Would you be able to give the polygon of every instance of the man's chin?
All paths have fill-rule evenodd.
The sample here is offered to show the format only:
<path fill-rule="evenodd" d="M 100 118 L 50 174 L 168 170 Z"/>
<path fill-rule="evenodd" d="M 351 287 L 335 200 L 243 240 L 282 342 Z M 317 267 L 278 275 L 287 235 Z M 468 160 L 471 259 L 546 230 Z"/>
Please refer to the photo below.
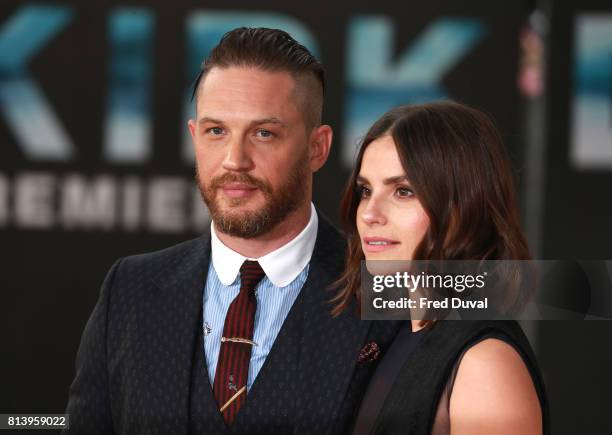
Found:
<path fill-rule="evenodd" d="M 219 209 L 225 212 L 239 209 L 243 212 L 256 211 L 264 206 L 265 200 L 255 193 L 245 196 L 239 196 L 237 197 L 228 195 L 220 191 L 217 196 L 217 205 Z"/>
<path fill-rule="evenodd" d="M 269 214 L 260 209 L 252 210 L 241 210 L 232 209 L 231 211 L 223 210 L 224 211 L 217 210 L 212 214 L 212 218 L 215 223 L 215 228 L 219 231 L 228 235 L 247 239 L 257 237 L 264 234 L 270 230 L 270 223 Z"/>
<path fill-rule="evenodd" d="M 257 204 L 256 201 L 235 202 L 227 203 L 226 201 L 217 202 L 213 218 L 222 219 L 225 221 L 242 221 L 252 219 L 258 219 L 262 214 L 266 214 L 265 204 Z"/>
<path fill-rule="evenodd" d="M 254 214 L 259 214 L 264 208 L 265 204 L 261 204 L 257 201 L 252 199 L 242 200 L 244 199 L 233 199 L 231 200 L 225 200 L 217 202 L 216 207 L 217 210 L 220 215 L 231 217 L 237 217 Z"/>
<path fill-rule="evenodd" d="M 214 217 L 212 216 L 214 220 L 218 221 L 222 220 L 228 222 L 240 222 L 251 219 L 255 216 L 259 216 L 258 211 L 242 210 L 238 210 L 232 209 L 231 211 L 225 210 L 218 210 Z"/>

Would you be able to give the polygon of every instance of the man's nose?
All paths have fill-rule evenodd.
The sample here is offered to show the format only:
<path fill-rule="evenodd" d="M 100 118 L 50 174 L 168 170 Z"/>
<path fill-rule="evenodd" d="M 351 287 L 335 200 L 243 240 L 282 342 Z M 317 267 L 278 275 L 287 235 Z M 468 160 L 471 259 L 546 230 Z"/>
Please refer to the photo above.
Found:
<path fill-rule="evenodd" d="M 254 163 L 249 152 L 248 145 L 238 138 L 237 140 L 232 140 L 227 146 L 227 151 L 226 156 L 223 162 L 223 168 L 232 171 L 248 171 L 254 168 Z"/>

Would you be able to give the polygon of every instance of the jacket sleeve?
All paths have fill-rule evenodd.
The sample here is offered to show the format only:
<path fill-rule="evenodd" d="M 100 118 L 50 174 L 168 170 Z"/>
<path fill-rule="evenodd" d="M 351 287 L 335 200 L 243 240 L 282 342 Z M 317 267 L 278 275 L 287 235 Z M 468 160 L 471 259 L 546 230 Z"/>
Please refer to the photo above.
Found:
<path fill-rule="evenodd" d="M 83 332 L 76 358 L 76 375 L 70 387 L 66 412 L 69 416 L 69 429 L 62 433 L 67 434 L 85 434 L 89 435 L 114 433 L 110 404 L 108 377 L 107 352 L 107 346 L 108 314 L 111 292 L 121 260 L 117 260 L 109 271 L 102 286 L 99 298 Z"/>

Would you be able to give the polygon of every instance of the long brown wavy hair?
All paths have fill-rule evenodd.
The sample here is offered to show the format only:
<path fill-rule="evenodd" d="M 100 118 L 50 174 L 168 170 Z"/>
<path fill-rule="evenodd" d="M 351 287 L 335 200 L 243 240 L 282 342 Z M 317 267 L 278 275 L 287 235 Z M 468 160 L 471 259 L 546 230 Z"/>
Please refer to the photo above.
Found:
<path fill-rule="evenodd" d="M 429 218 L 429 228 L 414 253 L 413 260 L 530 260 L 531 256 L 520 224 L 511 166 L 501 138 L 491 119 L 480 111 L 457 102 L 442 101 L 427 104 L 400 106 L 389 111 L 372 125 L 363 140 L 341 201 L 341 216 L 343 228 L 348 239 L 347 257 L 344 272 L 335 284 L 339 291 L 331 301 L 334 305 L 332 315 L 338 315 L 350 305 L 353 298 L 360 299 L 361 275 L 361 261 L 365 259 L 356 225 L 356 216 L 360 198 L 356 183 L 365 150 L 371 142 L 389 134 L 393 138 L 402 166 L 416 195 Z"/>

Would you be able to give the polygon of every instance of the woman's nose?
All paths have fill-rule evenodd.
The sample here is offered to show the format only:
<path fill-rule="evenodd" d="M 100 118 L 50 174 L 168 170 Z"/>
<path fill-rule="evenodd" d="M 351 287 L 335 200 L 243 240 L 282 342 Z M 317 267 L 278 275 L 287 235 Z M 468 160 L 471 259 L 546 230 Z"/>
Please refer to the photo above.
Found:
<path fill-rule="evenodd" d="M 381 207 L 380 201 L 373 198 L 369 198 L 367 205 L 363 210 L 360 217 L 362 221 L 368 225 L 384 225 L 387 221 L 384 213 Z"/>

